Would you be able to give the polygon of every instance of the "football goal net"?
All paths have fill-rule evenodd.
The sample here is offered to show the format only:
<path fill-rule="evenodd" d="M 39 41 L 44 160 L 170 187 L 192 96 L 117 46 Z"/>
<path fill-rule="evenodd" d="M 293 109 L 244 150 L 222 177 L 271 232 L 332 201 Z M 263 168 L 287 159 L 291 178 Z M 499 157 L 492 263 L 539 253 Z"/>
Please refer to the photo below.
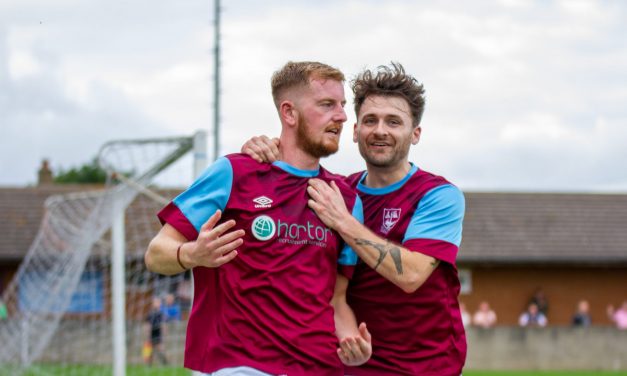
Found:
<path fill-rule="evenodd" d="M 7 308 L 8 318 L 0 323 L 0 375 L 156 375 L 188 374 L 182 370 L 185 326 L 191 299 L 190 274 L 169 277 L 157 275 L 146 270 L 143 257 L 148 244 L 160 227 L 155 213 L 179 192 L 180 188 L 158 188 L 156 184 L 170 175 L 186 175 L 180 170 L 187 169 L 188 181 L 175 183 L 180 187 L 190 184 L 191 179 L 206 163 L 206 137 L 203 131 L 191 137 L 112 141 L 102 147 L 98 156 L 99 165 L 108 172 L 107 184 L 99 187 L 90 186 L 78 192 L 50 197 L 46 200 L 43 218 L 36 236 L 14 277 L 3 293 L 2 298 Z M 151 324 L 155 315 L 150 311 L 159 311 L 162 319 L 162 344 L 157 348 L 151 341 Z M 195 156 L 192 168 L 190 153 Z"/>

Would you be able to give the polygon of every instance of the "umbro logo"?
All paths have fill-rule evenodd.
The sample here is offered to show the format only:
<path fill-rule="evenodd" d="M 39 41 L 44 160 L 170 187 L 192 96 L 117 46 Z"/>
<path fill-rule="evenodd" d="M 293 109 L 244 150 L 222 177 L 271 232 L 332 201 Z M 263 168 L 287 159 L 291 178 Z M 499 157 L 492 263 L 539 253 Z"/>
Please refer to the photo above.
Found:
<path fill-rule="evenodd" d="M 254 208 L 270 208 L 273 201 L 269 198 L 265 196 L 260 196 L 252 200 L 255 202 Z"/>

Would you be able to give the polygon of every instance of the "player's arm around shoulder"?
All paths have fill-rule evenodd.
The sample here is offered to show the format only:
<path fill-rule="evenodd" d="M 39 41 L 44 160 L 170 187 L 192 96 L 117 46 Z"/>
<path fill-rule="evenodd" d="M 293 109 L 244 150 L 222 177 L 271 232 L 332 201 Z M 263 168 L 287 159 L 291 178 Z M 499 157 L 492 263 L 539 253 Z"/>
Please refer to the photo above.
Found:
<path fill-rule="evenodd" d="M 241 149 L 241 153 L 246 154 L 261 163 L 271 163 L 281 159 L 281 154 L 279 148 L 279 138 L 273 138 L 271 139 L 263 134 L 262 136 L 254 136 L 243 145 Z"/>

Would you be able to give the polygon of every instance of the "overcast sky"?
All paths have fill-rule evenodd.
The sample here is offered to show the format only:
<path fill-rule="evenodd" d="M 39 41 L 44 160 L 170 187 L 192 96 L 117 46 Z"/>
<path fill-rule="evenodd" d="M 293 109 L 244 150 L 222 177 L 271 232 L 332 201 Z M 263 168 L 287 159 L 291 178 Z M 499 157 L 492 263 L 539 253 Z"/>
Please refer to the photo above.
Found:
<path fill-rule="evenodd" d="M 288 60 L 318 60 L 341 68 L 350 78 L 362 69 L 397 61 L 426 86 L 427 100 L 421 143 L 411 151 L 410 159 L 421 168 L 443 175 L 466 191 L 560 191 L 627 192 L 627 1 L 528 0 L 456 1 L 275 1 L 223 0 L 222 27 L 222 153 L 236 152 L 249 136 L 257 134 L 279 135 L 280 125 L 271 100 L 269 77 Z M 36 171 L 44 157 L 49 159 L 54 169 L 74 167 L 90 160 L 103 143 L 112 139 L 188 135 L 201 128 L 212 133 L 213 37 L 213 1 L 5 0 L 0 2 L 0 186 L 20 186 L 36 183 Z M 347 173 L 365 168 L 351 137 L 355 117 L 349 104 L 340 152 L 322 163 L 333 172 Z M 347 85 L 347 100 L 353 101 Z"/>

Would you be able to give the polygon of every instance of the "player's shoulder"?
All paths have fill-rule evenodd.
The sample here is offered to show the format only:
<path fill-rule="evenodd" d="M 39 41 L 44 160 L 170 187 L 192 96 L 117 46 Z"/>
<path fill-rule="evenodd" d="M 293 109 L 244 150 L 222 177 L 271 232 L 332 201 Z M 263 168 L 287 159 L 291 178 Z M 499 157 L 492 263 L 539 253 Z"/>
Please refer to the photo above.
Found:
<path fill-rule="evenodd" d="M 254 160 L 253 158 L 246 154 L 242 153 L 232 153 L 224 156 L 224 158 L 225 158 L 231 162 L 249 164 L 261 164 L 261 163 Z"/>
<path fill-rule="evenodd" d="M 443 176 L 432 172 L 421 169 L 418 169 L 412 178 L 412 179 L 416 179 L 421 181 L 425 184 L 427 182 L 435 186 L 447 184 L 453 184 Z"/>
<path fill-rule="evenodd" d="M 419 184 L 424 191 L 424 195 L 422 201 L 429 201 L 431 206 L 438 207 L 443 207 L 458 208 L 459 211 L 463 212 L 465 205 L 465 198 L 463 192 L 454 184 L 442 176 L 427 171 L 419 170 L 416 175 L 418 175 L 417 178 L 421 180 Z"/>
<path fill-rule="evenodd" d="M 419 199 L 421 207 L 428 202 L 432 205 L 437 203 L 439 205 L 464 207 L 465 201 L 462 191 L 455 185 L 443 176 L 424 170 L 418 168 L 410 179 L 404 186 L 405 193 L 408 190 L 414 193 Z"/>
<path fill-rule="evenodd" d="M 233 154 L 228 154 L 223 157 L 229 162 L 234 170 L 250 171 L 254 171 L 267 170 L 271 169 L 272 164 L 268 163 L 262 163 L 255 160 L 247 154 L 239 153 L 231 153 Z"/>
<path fill-rule="evenodd" d="M 443 191 L 452 193 L 457 192 L 461 195 L 461 190 L 454 184 L 449 180 L 442 176 L 422 169 L 418 169 L 412 177 L 409 186 L 413 186 L 419 188 L 425 192 L 436 191 Z"/>

